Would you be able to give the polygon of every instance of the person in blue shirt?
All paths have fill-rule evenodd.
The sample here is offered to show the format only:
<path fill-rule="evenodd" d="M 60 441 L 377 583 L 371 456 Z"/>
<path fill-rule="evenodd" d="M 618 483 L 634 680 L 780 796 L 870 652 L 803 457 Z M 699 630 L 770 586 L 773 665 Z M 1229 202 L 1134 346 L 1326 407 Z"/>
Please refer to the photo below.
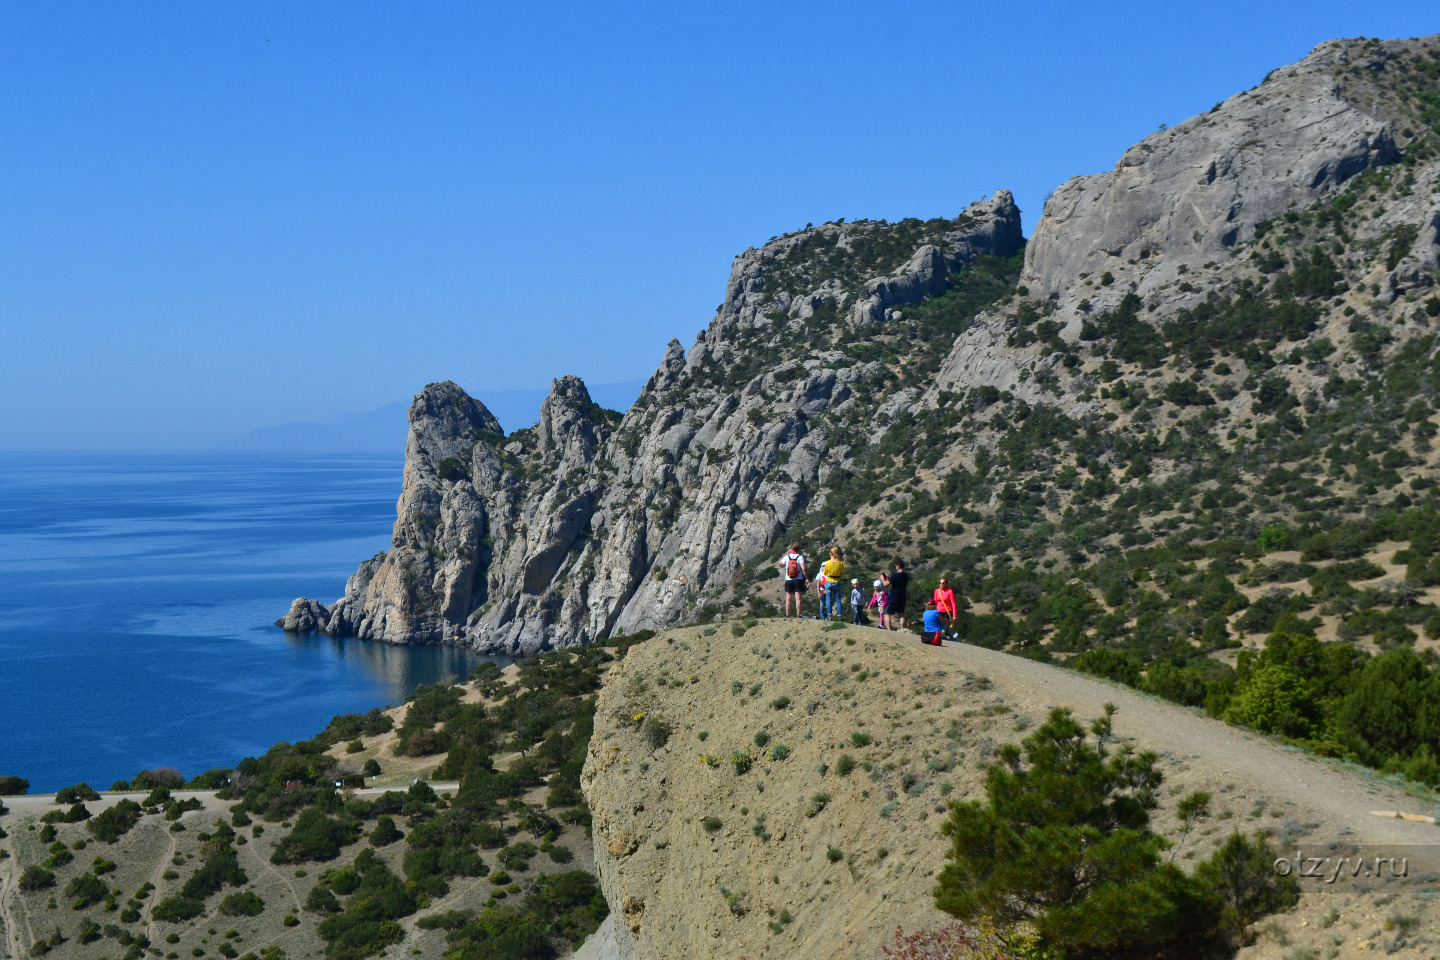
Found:
<path fill-rule="evenodd" d="M 942 633 L 951 618 L 937 610 L 935 600 L 926 600 L 926 607 L 922 619 L 922 642 L 931 645 L 942 645 Z"/>

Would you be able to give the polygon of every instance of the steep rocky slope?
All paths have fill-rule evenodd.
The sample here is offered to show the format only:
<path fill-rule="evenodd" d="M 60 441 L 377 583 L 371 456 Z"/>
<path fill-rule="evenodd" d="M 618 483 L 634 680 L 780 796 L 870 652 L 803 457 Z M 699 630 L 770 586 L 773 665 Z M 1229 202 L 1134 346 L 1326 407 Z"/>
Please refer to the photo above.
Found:
<path fill-rule="evenodd" d="M 297 601 L 283 625 L 395 642 L 451 642 L 516 653 L 697 620 L 770 602 L 776 542 L 841 543 L 867 577 L 898 553 L 919 564 L 922 584 L 948 569 L 969 596 L 1024 626 L 996 642 L 1051 645 L 1059 652 L 1134 637 L 1146 624 L 1129 572 L 1166 565 L 1169 591 L 1147 646 L 1206 635 L 1212 649 L 1274 624 L 1244 625 L 1243 606 L 1195 602 L 1207 575 L 1266 578 L 1262 554 L 1240 549 L 1274 526 L 1271 550 L 1427 502 L 1434 490 L 1433 410 L 1440 400 L 1433 359 L 1440 244 L 1440 43 L 1429 40 L 1331 42 L 1247 92 L 1127 150 L 1113 171 L 1068 181 L 1051 197 L 1027 246 L 1011 196 L 1002 191 L 953 220 L 829 223 L 785 236 L 737 257 L 720 311 L 687 352 L 673 340 L 639 400 L 623 417 L 595 408 L 578 379 L 557 380 L 536 428 L 500 438 L 483 408 L 452 384 L 431 385 L 416 399 L 393 549 L 363 564 L 336 605 Z M 1056 585 L 1086 583 L 1085 615 L 1057 645 Z M 1323 612 L 1321 630 L 1337 630 L 1354 608 Z"/>
<path fill-rule="evenodd" d="M 542 407 L 538 426 L 503 438 L 488 411 L 450 382 L 428 386 L 412 405 L 403 490 L 391 550 L 364 563 L 332 607 L 300 599 L 281 623 L 287 630 L 318 630 L 392 642 L 465 642 L 484 650 L 526 652 L 694 618 L 701 600 L 724 591 L 741 565 L 774 542 L 823 488 L 831 460 L 845 459 L 823 417 L 855 404 L 891 375 L 880 358 L 862 363 L 828 346 L 849 332 L 881 330 L 897 308 L 937 294 L 979 258 L 1011 258 L 1021 247 L 1019 212 L 1006 191 L 948 220 L 821 225 L 777 240 L 737 257 L 722 309 L 688 354 L 673 340 L 659 368 L 625 417 L 596 407 L 578 377 L 558 379 Z"/>

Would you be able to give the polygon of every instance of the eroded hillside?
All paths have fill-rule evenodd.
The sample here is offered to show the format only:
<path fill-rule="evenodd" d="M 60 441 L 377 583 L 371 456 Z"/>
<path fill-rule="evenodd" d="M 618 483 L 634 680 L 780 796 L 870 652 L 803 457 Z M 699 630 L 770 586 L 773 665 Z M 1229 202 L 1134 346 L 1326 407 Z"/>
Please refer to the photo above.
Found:
<path fill-rule="evenodd" d="M 941 831 L 953 801 L 983 799 L 986 768 L 1063 706 L 1088 719 L 1117 703 L 1114 731 L 1120 744 L 1159 754 L 1163 776 L 1153 826 L 1174 844 L 1166 857 L 1192 871 L 1237 831 L 1263 830 L 1286 856 L 1299 847 L 1321 855 L 1410 855 L 1407 878 L 1305 884 L 1297 906 L 1264 920 L 1246 935 L 1239 957 L 1358 956 L 1375 949 L 1425 948 L 1440 878 L 1432 825 L 1371 817 L 1372 806 L 1434 814 L 1435 804 L 1406 797 L 1396 784 L 1303 756 L 1182 709 L 1085 677 L 967 645 L 922 646 L 906 634 L 804 621 L 764 620 L 752 627 L 682 629 L 634 646 L 603 687 L 582 783 L 592 810 L 597 867 L 612 913 L 587 960 L 693 957 L 878 957 L 898 925 L 910 931 L 936 928 L 950 918 L 936 910 L 932 896 L 950 844 Z M 1181 799 L 1196 790 L 1210 795 L 1207 815 L 1191 823 L 1178 814 Z"/>

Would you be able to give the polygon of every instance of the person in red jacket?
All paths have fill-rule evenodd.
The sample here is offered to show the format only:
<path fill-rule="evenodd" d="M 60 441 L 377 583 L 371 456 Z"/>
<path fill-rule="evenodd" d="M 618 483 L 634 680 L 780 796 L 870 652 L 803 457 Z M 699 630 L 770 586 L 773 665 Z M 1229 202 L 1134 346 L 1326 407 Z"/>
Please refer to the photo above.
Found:
<path fill-rule="evenodd" d="M 947 615 L 953 622 L 958 615 L 958 612 L 955 595 L 949 584 L 948 578 L 942 576 L 933 597 L 937 612 Z"/>

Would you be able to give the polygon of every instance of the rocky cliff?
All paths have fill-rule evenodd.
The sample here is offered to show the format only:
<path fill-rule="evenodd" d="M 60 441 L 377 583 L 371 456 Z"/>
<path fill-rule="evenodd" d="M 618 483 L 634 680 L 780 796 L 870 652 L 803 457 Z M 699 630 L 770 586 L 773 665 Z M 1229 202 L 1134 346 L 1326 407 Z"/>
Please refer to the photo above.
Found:
<path fill-rule="evenodd" d="M 524 653 L 693 619 L 703 603 L 726 591 L 741 565 L 772 545 L 823 487 L 836 439 L 824 415 L 855 405 L 857 387 L 869 394 L 890 375 L 884 362 L 861 363 L 829 345 L 857 331 L 884 331 L 887 316 L 941 292 L 977 258 L 1007 259 L 1021 249 L 1020 214 L 1008 192 L 1002 191 L 949 220 L 825 224 L 771 242 L 736 258 L 723 307 L 688 352 L 674 340 L 634 406 L 623 416 L 596 406 L 578 377 L 556 380 L 536 426 L 504 438 L 487 410 L 452 383 L 430 384 L 411 406 L 404 481 L 390 550 L 363 563 L 335 605 L 297 599 L 280 626 L 399 643 L 466 643 L 480 650 Z"/>
<path fill-rule="evenodd" d="M 622 416 L 597 408 L 577 378 L 557 380 L 536 427 L 503 438 L 486 410 L 453 384 L 430 385 L 416 398 L 392 549 L 362 564 L 335 605 L 298 599 L 282 625 L 400 643 L 446 642 L 517 653 L 709 618 L 736 608 L 764 609 L 777 541 L 843 542 L 858 567 L 872 571 L 898 552 L 920 562 L 922 576 L 948 569 L 976 578 L 1027 564 L 1081 577 L 1094 558 L 1168 537 L 1251 539 L 1267 523 L 1302 529 L 1346 522 L 1425 491 L 1435 463 L 1416 398 L 1432 405 L 1433 287 L 1440 255 L 1440 197 L 1436 197 L 1440 45 L 1434 39 L 1333 42 L 1202 115 L 1151 136 L 1125 152 L 1112 171 L 1068 180 L 1048 201 L 1028 245 L 1011 195 L 1003 190 L 951 219 L 827 223 L 775 239 L 736 258 L 721 309 L 688 350 L 674 340 L 634 406 Z M 1275 477 L 1283 469 L 1330 475 L 1329 490 Z M 1179 635 L 1217 614 L 1177 610 L 1170 625 Z M 1368 430 L 1397 452 L 1360 450 Z M 1316 446 L 1343 451 L 1326 467 Z"/>

